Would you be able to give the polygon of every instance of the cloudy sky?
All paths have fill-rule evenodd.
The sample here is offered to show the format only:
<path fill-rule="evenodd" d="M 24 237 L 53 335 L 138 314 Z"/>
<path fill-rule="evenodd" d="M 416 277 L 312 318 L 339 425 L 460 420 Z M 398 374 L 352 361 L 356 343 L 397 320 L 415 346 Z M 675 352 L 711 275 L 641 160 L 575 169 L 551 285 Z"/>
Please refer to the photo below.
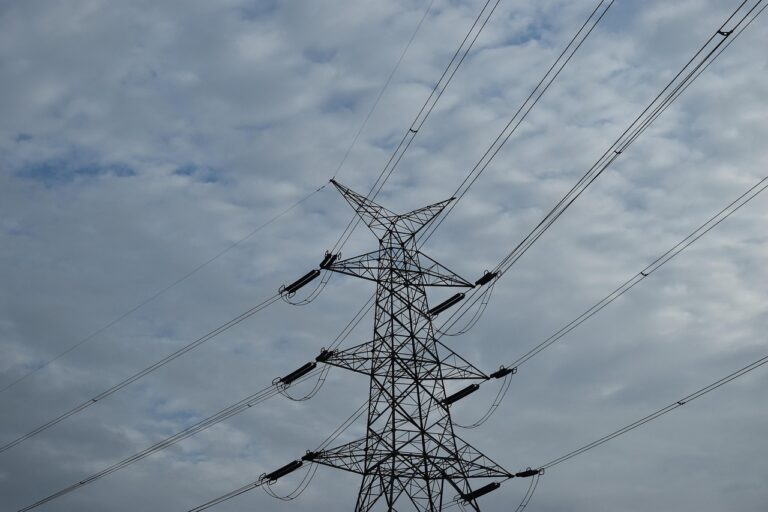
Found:
<path fill-rule="evenodd" d="M 427 0 L 277 2 L 266 0 L 131 2 L 3 1 L 0 18 L 0 388 L 14 381 L 211 258 L 332 177 L 427 6 Z M 445 342 L 488 371 L 517 358 L 629 278 L 768 173 L 768 55 L 768 18 L 764 14 L 499 282 L 483 321 L 468 334 Z M 520 370 L 500 411 L 483 427 L 460 434 L 512 472 L 543 463 L 632 421 L 768 353 L 767 197 L 759 197 L 653 276 Z M 600 155 L 738 4 L 740 0 L 619 0 L 562 75 L 424 250 L 472 281 L 502 258 Z M 336 276 L 316 301 L 302 308 L 279 303 L 139 382 L 0 456 L 0 509 L 14 511 L 190 425 L 308 361 L 332 340 L 372 291 L 368 282 Z M 351 218 L 348 205 L 328 186 L 279 220 L 78 349 L 0 394 L 0 443 L 7 443 L 225 322 L 315 266 Z M 529 511 L 763 510 L 768 502 L 768 369 L 762 369 L 618 440 L 554 468 L 542 479 Z M 596 3 L 558 0 L 504 0 L 379 198 L 397 212 L 449 197 Z M 258 477 L 315 447 L 367 398 L 367 381 L 359 376 L 333 370 L 319 395 L 299 404 L 279 397 L 40 509 L 58 511 L 186 510 Z M 364 192 L 373 182 L 484 2 L 437 0 L 337 179 Z M 360 480 L 323 467 L 306 493 L 294 502 L 278 502 L 257 489 L 215 510 L 303 511 L 352 509 Z M 527 485 L 513 480 L 480 501 L 485 511 L 501 511 L 517 505 Z M 491 383 L 453 409 L 457 421 L 467 422 L 483 413 L 496 391 Z M 375 248 L 373 236 L 359 229 L 344 251 L 348 256 Z M 370 317 L 349 338 L 347 345 L 370 339 Z"/>

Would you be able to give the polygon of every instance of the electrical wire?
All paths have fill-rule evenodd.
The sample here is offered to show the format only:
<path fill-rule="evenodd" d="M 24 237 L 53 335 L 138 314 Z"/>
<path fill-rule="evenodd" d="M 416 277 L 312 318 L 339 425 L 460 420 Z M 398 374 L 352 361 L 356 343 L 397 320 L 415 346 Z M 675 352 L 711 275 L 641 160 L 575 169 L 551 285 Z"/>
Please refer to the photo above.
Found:
<path fill-rule="evenodd" d="M 365 412 L 368 406 L 368 402 L 365 402 L 355 411 L 334 431 L 319 445 L 315 451 L 318 452 L 325 450 L 332 443 L 345 431 Z"/>
<path fill-rule="evenodd" d="M 123 313 L 40 365 L 0 388 L 0 393 L 4 392 L 78 348 L 158 298 L 238 246 L 254 236 L 260 231 L 280 219 L 324 189 L 328 184 L 324 184 L 304 196 L 276 215 L 260 225 L 207 260 L 201 263 L 165 287 L 157 291 L 130 309 Z M 333 174 L 333 178 L 340 172 L 384 94 L 400 66 L 433 6 L 435 0 L 430 0 L 424 13 L 417 24 L 406 45 L 365 117 Z"/>
<path fill-rule="evenodd" d="M 294 402 L 303 402 L 312 399 L 322 388 L 326 380 L 329 371 L 331 367 L 329 366 L 324 366 L 321 370 L 315 383 L 311 389 L 303 395 L 299 397 L 292 394 L 289 391 L 292 386 L 280 387 L 280 393 L 285 397 Z"/>
<path fill-rule="evenodd" d="M 468 424 L 463 424 L 453 421 L 455 426 L 466 429 L 474 429 L 484 424 L 496 411 L 509 391 L 511 384 L 511 374 L 504 376 L 502 383 L 492 403 L 485 413 L 479 418 L 472 423 Z"/>
<path fill-rule="evenodd" d="M 744 6 L 751 0 L 744 0 L 662 90 L 624 131 L 614 143 L 514 249 L 501 260 L 494 270 L 497 274 L 496 280 L 506 273 L 520 258 L 588 187 L 598 177 L 693 83 L 705 70 L 744 32 L 765 9 L 768 5 L 762 5 L 764 0 L 756 0 L 747 11 L 729 30 L 725 27 L 744 10 Z M 475 288 L 468 295 L 462 306 L 451 314 L 443 330 L 450 329 L 479 299 L 478 294 L 482 292 Z"/>
<path fill-rule="evenodd" d="M 430 0 L 425 11 L 411 35 L 405 47 L 401 53 L 394 67 L 391 71 L 368 112 L 353 138 L 342 159 L 333 174 L 330 180 L 334 180 L 344 165 L 371 117 L 409 50 L 415 38 L 433 6 L 435 0 Z M 311 303 L 322 293 L 330 280 L 331 272 L 326 272 L 321 280 L 312 292 L 303 299 L 299 301 L 293 301 L 287 294 L 282 297 L 285 302 L 295 306 L 303 306 Z"/>
<path fill-rule="evenodd" d="M 24 435 L 0 447 L 0 453 L 16 446 L 72 416 L 76 415 L 94 404 L 107 398 L 115 393 L 158 369 L 240 323 L 279 300 L 279 293 L 271 297 L 234 318 L 187 345 L 179 349 L 142 370 L 84 402 L 65 413 L 47 422 Z"/>
<path fill-rule="evenodd" d="M 370 311 L 374 307 L 375 293 L 364 303 L 360 309 L 336 337 L 327 350 L 333 350 L 346 340 L 353 330 L 358 326 L 361 321 Z M 319 376 L 313 388 L 303 396 L 299 398 L 293 396 L 287 391 L 291 387 L 281 388 L 281 393 L 287 398 L 293 401 L 305 401 L 314 397 L 322 388 L 325 382 L 327 374 L 331 366 L 326 366 Z M 321 352 L 327 349 L 323 347 Z"/>
<path fill-rule="evenodd" d="M 166 286 L 157 291 L 131 308 L 102 326 L 50 359 L 0 388 L 0 394 L 10 389 L 37 372 L 43 369 L 91 340 L 112 327 L 188 279 L 241 244 L 254 236 L 260 231 L 280 219 L 324 189 L 326 185 L 322 186 L 307 194 L 279 213 L 254 229 L 243 237 L 232 243 L 207 260 L 201 263 Z"/>
<path fill-rule="evenodd" d="M 347 160 L 351 152 L 379 103 L 386 90 L 389 86 L 393 78 L 400 66 L 433 6 L 435 0 L 430 0 L 424 13 L 420 19 L 395 65 L 388 76 L 383 86 L 380 90 L 374 102 L 356 133 L 350 145 L 347 149 L 341 161 L 333 174 L 332 179 L 335 179 Z"/>
<path fill-rule="evenodd" d="M 605 0 L 601 0 L 587 18 L 528 96 L 492 143 L 457 188 L 452 197 L 456 199 L 441 212 L 437 221 L 432 223 L 427 229 L 419 235 L 419 242 L 422 246 L 434 233 L 488 166 L 554 82 L 615 2 L 612 0 L 606 4 Z"/>
<path fill-rule="evenodd" d="M 189 512 L 200 512 L 245 493 L 251 490 L 262 486 L 265 482 L 258 480 L 253 482 L 203 504 L 190 510 Z"/>
<path fill-rule="evenodd" d="M 552 460 L 541 466 L 544 469 L 548 469 L 599 446 L 613 439 L 629 432 L 672 411 L 677 409 L 690 402 L 713 391 L 750 372 L 768 363 L 768 355 L 763 357 L 692 393 L 670 404 L 611 433 L 566 454 Z"/>
<path fill-rule="evenodd" d="M 625 140 L 623 144 L 619 146 L 619 150 L 616 149 L 615 156 L 611 157 L 607 160 L 607 165 L 605 165 L 605 168 L 620 154 L 649 126 L 655 119 L 659 115 L 666 109 L 670 103 L 679 96 L 679 94 L 687 88 L 690 83 L 688 83 L 690 78 L 693 77 L 694 80 L 700 74 L 699 69 L 704 70 L 708 65 L 705 58 L 705 62 L 697 67 L 694 67 L 694 70 L 688 75 L 687 80 L 684 81 L 683 84 L 676 86 L 672 91 L 672 95 L 667 97 L 668 99 L 667 103 L 662 102 L 661 106 L 657 106 L 652 112 L 652 115 L 645 121 L 641 124 L 639 129 L 630 133 L 630 137 L 626 140 Z M 647 417 L 639 422 L 636 422 L 635 426 L 629 426 L 630 430 L 643 423 L 640 422 L 646 422 L 651 420 L 658 416 L 683 405 L 683 404 L 704 394 L 732 380 L 757 367 L 756 365 L 761 365 L 768 361 L 768 355 L 765 359 L 757 362 L 750 366 L 746 367 L 739 371 L 732 374 L 728 377 L 717 382 L 683 399 L 670 406 L 668 406 L 668 410 L 664 409 L 660 410 L 661 412 L 656 412 L 657 416 L 652 415 Z M 530 500 L 532 496 L 538 482 L 538 475 L 536 475 L 537 478 L 532 482 L 526 495 L 518 508 L 518 512 L 519 511 L 525 508 Z M 566 458 L 557 459 L 541 467 L 543 468 L 550 467 L 578 454 L 587 451 L 583 448 L 573 452 L 564 456 Z M 556 220 L 562 213 L 578 196 L 582 192 L 578 192 L 573 198 L 565 198 L 557 205 L 566 205 L 560 212 L 555 214 L 552 221 Z M 593 443 L 589 445 L 588 444 L 586 449 L 592 449 L 590 448 L 603 443 L 618 435 L 627 431 L 627 426 L 626 428 L 616 432 L 618 432 L 601 439 L 597 441 L 597 444 Z M 511 260 L 513 264 L 516 259 L 512 260 L 505 258 L 497 269 L 502 274 L 511 266 L 510 262 Z M 718 52 L 719 48 L 723 41 L 716 45 L 714 50 L 710 51 L 707 55 L 707 59 L 713 55 L 719 55 L 722 51 Z M 723 27 L 732 19 L 746 3 L 747 0 L 745 1 L 729 19 L 723 25 Z M 752 13 L 760 2 L 758 2 L 755 7 L 752 8 L 737 25 L 737 27 L 745 20 L 747 16 Z M 588 186 L 604 169 L 604 168 L 596 175 L 583 182 Z M 245 489 L 242 493 L 256 486 L 252 485 L 240 489 Z M 215 499 L 215 503 L 220 503 L 220 498 L 216 500 Z M 754 19 L 754 18 L 748 22 L 746 26 L 748 26 Z M 353 230 L 359 220 L 353 224 Z M 540 234 L 534 238 L 533 241 L 538 238 Z M 195 510 L 203 510 L 202 508 L 194 509 Z M 740 30 L 736 35 L 738 36 L 741 32 Z M 711 42 L 714 36 L 707 42 Z M 232 496 L 232 493 L 224 496 Z M 762 12 L 762 8 L 758 13 Z M 338 247 L 338 243 L 334 248 Z M 506 270 L 502 270 L 505 266 Z M 732 33 L 734 29 L 732 29 L 731 32 Z M 723 37 L 728 37 L 727 35 Z M 727 47 L 726 45 L 723 49 Z M 369 197 L 371 194 L 369 192 Z M 344 233 L 346 234 L 346 229 Z M 237 492 L 236 490 L 232 492 Z M 348 235 L 346 235 L 348 239 Z M 352 223 L 349 224 L 352 225 Z"/>
<path fill-rule="evenodd" d="M 755 12 L 764 0 L 757 0 L 751 8 L 729 29 L 725 28 L 743 9 L 750 0 L 744 0 L 717 30 L 653 100 L 635 119 L 614 143 L 582 177 L 518 246 L 502 260 L 495 270 L 501 275 L 507 272 L 511 267 L 528 249 L 607 168 L 686 90 L 700 75 L 706 68 L 707 64 L 713 62 L 731 42 L 736 39 L 743 31 L 762 11 L 765 7 Z"/>
<path fill-rule="evenodd" d="M 281 297 L 285 302 L 294 306 L 304 306 L 309 304 L 315 300 L 325 288 L 330 280 L 333 274 L 332 272 L 325 272 L 317 286 L 303 299 L 294 301 L 291 294 L 285 293 L 281 294 Z"/>
<path fill-rule="evenodd" d="M 591 316 L 637 284 L 640 280 L 634 280 L 639 276 L 643 279 L 669 261 L 765 190 L 768 186 L 768 175 L 757 183 L 662 255 L 631 279 L 575 320 L 533 349 L 508 367 L 516 367 L 525 362 Z M 768 362 L 767 356 L 698 391 L 648 416 L 598 440 L 568 454 L 562 458 L 541 466 L 545 469 L 579 454 L 637 427 L 721 386 Z M 476 422 L 467 426 L 456 423 L 457 426 L 465 428 L 476 428 L 486 422 L 499 406 L 510 386 L 509 375 L 505 379 L 490 409 Z M 362 415 L 367 404 L 365 403 L 320 445 L 318 451 L 325 449 L 345 430 Z M 536 476 L 517 510 L 521 511 L 528 505 L 538 482 L 539 475 Z M 366 303 L 361 311 L 369 312 L 373 299 Z M 362 317 L 359 312 L 353 319 L 358 323 Z"/>
<path fill-rule="evenodd" d="M 516 509 L 516 512 L 522 512 L 527 507 L 531 500 L 538 486 L 541 475 L 541 473 L 538 473 L 532 477 L 532 478 L 527 491 L 520 503 Z"/>
<path fill-rule="evenodd" d="M 440 327 L 434 330 L 439 334 L 440 337 L 445 336 L 453 337 L 462 335 L 467 333 L 479 322 L 486 310 L 492 296 L 492 293 L 495 286 L 495 282 L 488 285 L 481 295 L 480 300 L 480 304 L 475 312 L 465 325 L 455 331 L 447 332 L 449 331 L 442 331 Z"/>
<path fill-rule="evenodd" d="M 303 478 L 291 492 L 283 495 L 278 494 L 272 487 L 277 482 L 267 481 L 265 486 L 261 486 L 270 497 L 283 501 L 292 501 L 300 496 L 308 487 L 314 478 L 319 466 L 313 465 L 308 467 L 306 472 Z"/>
<path fill-rule="evenodd" d="M 366 195 L 371 200 L 375 199 L 410 146 L 412 142 L 432 112 L 458 70 L 499 4 L 501 0 L 486 0 L 482 8 L 459 46 L 417 114 L 414 120 L 406 131 L 374 183 Z M 360 218 L 356 214 L 351 219 L 330 252 L 338 252 L 346 243 L 360 222 Z"/>
<path fill-rule="evenodd" d="M 709 219 L 655 260 L 577 317 L 514 361 L 508 367 L 519 367 L 550 346 L 624 294 L 678 255 L 691 245 L 717 226 L 768 188 L 768 177 L 767 175 L 740 196 Z"/>
<path fill-rule="evenodd" d="M 212 500 L 189 511 L 194 512 L 201 511 L 214 506 L 222 502 L 259 487 L 263 487 L 267 482 L 263 474 L 259 479 L 253 482 Z M 324 449 L 337 439 L 345 430 L 365 412 L 368 404 L 365 401 L 358 409 L 321 443 L 316 451 L 320 451 Z M 268 494 L 278 499 L 289 500 L 293 499 L 302 493 L 306 488 L 308 484 L 305 483 L 311 471 L 312 475 L 310 481 L 314 476 L 315 467 L 314 471 L 310 470 L 302 480 L 297 488 L 286 496 L 280 497 L 270 489 L 265 488 Z"/>
<path fill-rule="evenodd" d="M 643 269 L 567 324 L 511 363 L 503 366 L 507 368 L 518 368 L 547 348 L 561 339 L 577 327 L 586 321 L 623 295 L 660 268 L 744 206 L 768 188 L 768 175 L 760 180 L 737 198 L 719 211 Z M 486 422 L 496 411 L 508 393 L 510 385 L 506 382 L 499 390 L 492 404 L 483 416 L 475 422 L 469 425 L 455 424 L 462 428 L 475 428 Z"/>
<path fill-rule="evenodd" d="M 279 393 L 278 386 L 271 385 L 233 404 L 181 431 L 127 458 L 81 480 L 20 510 L 19 512 L 26 512 L 74 491 L 82 487 L 122 469 L 157 452 L 167 448 L 179 442 L 203 431 L 273 397 Z M 310 378 L 322 370 L 317 369 L 297 381 L 299 382 Z"/>
<path fill-rule="evenodd" d="M 109 467 L 55 493 L 27 507 L 20 512 L 30 510 L 80 488 L 97 480 L 122 469 L 152 454 L 169 447 L 184 439 L 192 436 L 247 410 L 286 390 L 279 384 L 273 384 L 233 404 L 187 428 Z M 347 338 L 373 306 L 373 295 L 353 317 L 337 336 L 330 347 L 335 348 Z M 295 381 L 292 385 L 307 381 L 316 376 L 323 377 L 330 367 L 315 369 Z M 331 434 L 323 443 L 320 449 L 336 439 L 351 424 L 352 416 L 342 426 Z M 317 391 L 318 384 L 312 392 L 313 397 Z M 360 416 L 357 410 L 354 419 Z"/>
<path fill-rule="evenodd" d="M 514 511 L 516 512 L 523 512 L 530 502 L 538 486 L 538 485 L 541 474 L 540 472 L 532 477 L 528 488 L 521 501 Z M 449 503 L 441 508 L 442 511 L 451 509 L 458 507 L 463 510 L 466 510 L 461 496 L 457 496 Z M 511 478 L 507 478 L 501 481 L 506 481 Z"/>

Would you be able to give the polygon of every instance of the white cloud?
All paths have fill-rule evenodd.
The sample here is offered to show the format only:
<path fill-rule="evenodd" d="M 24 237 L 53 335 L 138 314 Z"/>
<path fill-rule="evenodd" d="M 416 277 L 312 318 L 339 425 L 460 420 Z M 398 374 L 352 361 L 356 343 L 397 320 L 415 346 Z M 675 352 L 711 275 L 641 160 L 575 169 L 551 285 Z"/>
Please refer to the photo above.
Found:
<path fill-rule="evenodd" d="M 426 6 L 425 2 L 327 2 L 300 5 L 244 2 L 17 2 L 0 8 L 0 282 L 0 386 L 64 349 L 213 255 L 330 177 Z M 762 18 L 567 212 L 498 285 L 488 311 L 472 333 L 445 342 L 483 368 L 494 368 L 519 356 L 634 274 L 763 176 L 768 159 L 765 97 L 768 18 Z M 501 411 L 480 429 L 462 434 L 511 470 L 542 463 L 696 389 L 762 355 L 768 329 L 765 221 L 768 203 L 760 197 L 589 322 L 520 369 Z M 529 118 L 430 242 L 427 253 L 472 279 L 510 250 L 604 150 L 729 12 L 737 2 L 618 2 Z M 313 357 L 328 344 L 371 292 L 369 284 L 335 276 L 322 296 L 306 308 L 277 305 L 114 396 L 0 456 L 0 492 L 5 507 L 22 507 L 181 428 L 262 387 Z M 231 318 L 315 265 L 345 227 L 351 211 L 337 194 L 328 188 L 185 282 L 83 347 L 1 395 L 0 441 L 11 440 Z M 531 510 L 763 509 L 766 499 L 764 372 L 758 371 L 646 427 L 552 470 L 542 481 Z M 403 211 L 446 197 L 460 181 L 580 24 L 592 2 L 524 1 L 503 3 L 384 191 L 380 202 Z M 278 398 L 56 502 L 50 510 L 184 510 L 243 484 L 313 448 L 366 398 L 364 378 L 332 371 L 326 386 L 314 400 L 297 404 Z M 476 14 L 480 3 L 438 1 L 338 179 L 362 191 L 368 189 Z M 301 499 L 284 504 L 255 491 L 216 510 L 334 510 L 353 507 L 358 479 L 323 468 Z M 514 480 L 482 500 L 483 510 L 507 510 L 525 490 Z M 477 417 L 496 391 L 487 388 L 455 411 L 461 419 Z M 371 250 L 375 240 L 361 229 L 344 252 Z M 366 319 L 346 343 L 368 340 L 371 320 Z"/>

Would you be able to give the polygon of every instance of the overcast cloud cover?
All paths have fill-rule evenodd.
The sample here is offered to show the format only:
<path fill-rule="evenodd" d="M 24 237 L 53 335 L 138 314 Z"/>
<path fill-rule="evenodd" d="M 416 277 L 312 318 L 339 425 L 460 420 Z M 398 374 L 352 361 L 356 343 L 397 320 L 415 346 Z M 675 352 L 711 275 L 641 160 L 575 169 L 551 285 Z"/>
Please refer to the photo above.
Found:
<path fill-rule="evenodd" d="M 192 269 L 329 179 L 428 4 L 426 0 L 277 2 L 266 0 L 129 1 L 2 1 L 0 14 L 0 386 L 11 382 Z M 446 343 L 487 371 L 513 360 L 629 278 L 767 173 L 768 17 L 762 16 L 500 281 L 484 319 L 471 333 Z M 768 196 L 760 197 L 596 317 L 521 368 L 500 411 L 482 428 L 460 434 L 511 471 L 541 464 L 683 396 L 768 352 Z M 430 255 L 472 280 L 503 257 L 594 161 L 736 6 L 738 0 L 619 0 L 564 73 L 426 248 Z M 300 309 L 280 302 L 181 359 L 0 457 L 0 510 L 16 510 L 176 432 L 303 364 L 331 341 L 371 292 L 370 283 L 335 276 L 318 300 Z M 7 442 L 105 389 L 259 302 L 316 265 L 350 220 L 350 208 L 328 187 L 279 221 L 89 343 L 0 395 L 0 443 Z M 768 370 L 762 369 L 659 420 L 551 470 L 541 481 L 531 511 L 764 511 L 768 502 Z M 503 0 L 471 54 L 380 197 L 381 203 L 398 212 L 448 197 L 596 3 L 592 0 Z M 318 445 L 368 396 L 365 378 L 338 370 L 314 399 L 300 404 L 278 398 L 42 508 L 51 511 L 185 510 L 253 480 Z M 338 178 L 360 192 L 368 189 L 482 5 L 482 1 L 438 0 Z M 354 476 L 322 467 L 306 494 L 286 504 L 255 490 L 215 509 L 273 511 L 352 510 L 359 483 Z M 506 511 L 515 508 L 528 483 L 512 481 L 480 501 L 485 511 Z M 489 385 L 454 408 L 457 421 L 466 422 L 481 414 L 497 390 Z M 373 236 L 361 229 L 344 251 L 348 256 L 375 248 Z M 370 317 L 351 336 L 347 345 L 370 339 Z M 348 439 L 363 433 L 357 424 Z"/>

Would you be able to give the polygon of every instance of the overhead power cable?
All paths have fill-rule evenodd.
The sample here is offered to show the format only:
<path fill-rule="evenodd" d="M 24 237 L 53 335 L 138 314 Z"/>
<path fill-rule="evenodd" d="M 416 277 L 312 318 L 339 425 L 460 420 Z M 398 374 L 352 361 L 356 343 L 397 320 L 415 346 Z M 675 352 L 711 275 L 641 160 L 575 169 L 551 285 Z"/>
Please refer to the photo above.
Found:
<path fill-rule="evenodd" d="M 12 388 L 26 379 L 85 344 L 166 293 L 191 277 L 238 246 L 254 236 L 263 229 L 280 219 L 324 189 L 326 184 L 299 199 L 273 217 L 258 226 L 241 238 L 226 247 L 207 260 L 199 264 L 166 286 L 160 289 L 128 310 L 108 322 L 53 357 L 0 388 L 0 393 Z"/>
<path fill-rule="evenodd" d="M 678 255 L 691 245 L 717 226 L 768 188 L 768 176 L 766 176 L 736 199 L 709 219 L 655 260 L 577 317 L 514 361 L 507 367 L 519 367 L 556 342 L 624 294 Z"/>
<path fill-rule="evenodd" d="M 574 320 L 528 352 L 510 365 L 505 365 L 506 368 L 517 368 L 595 314 L 614 300 L 628 291 L 643 279 L 657 270 L 760 194 L 768 187 L 768 176 L 766 176 L 680 241 L 636 275 Z M 484 423 L 497 408 L 501 400 L 508 389 L 511 382 L 506 376 L 497 396 L 488 412 L 479 420 L 463 428 L 473 428 Z M 360 415 L 362 409 L 359 409 L 317 449 L 322 450 L 329 444 Z M 521 504 L 524 509 L 530 498 L 531 492 Z M 212 506 L 220 502 L 215 500 L 208 506 Z M 257 487 L 249 486 L 246 490 Z M 335 342 L 333 347 L 338 346 Z"/>
<path fill-rule="evenodd" d="M 695 54 L 598 160 L 515 249 L 503 259 L 494 270 L 501 275 L 508 271 L 511 267 L 527 250 L 604 171 L 689 87 L 707 67 L 713 61 L 720 55 L 765 8 L 758 10 L 764 0 L 744 0 L 736 9 L 710 37 Z M 754 5 L 747 9 L 747 3 Z M 729 26 L 734 18 L 738 20 Z"/>
<path fill-rule="evenodd" d="M 591 318 L 682 252 L 702 237 L 740 209 L 768 188 L 768 176 L 766 176 L 713 216 L 640 271 L 574 319 L 511 363 L 501 367 L 510 368 L 516 371 L 524 364 L 547 348 L 563 338 L 577 327 Z M 455 424 L 463 428 L 475 428 L 481 425 L 493 415 L 505 397 L 512 381 L 505 378 L 494 400 L 483 416 L 479 420 L 467 425 Z"/>
<path fill-rule="evenodd" d="M 557 78 L 612 6 L 614 1 L 601 0 L 587 18 L 528 96 L 492 143 L 457 188 L 453 195 L 456 199 L 442 211 L 437 221 L 432 224 L 419 237 L 419 241 L 422 245 L 430 238 L 487 167 Z"/>
<path fill-rule="evenodd" d="M 768 363 L 768 355 L 759 359 L 720 379 L 666 406 L 615 431 L 577 449 L 567 453 L 540 466 L 543 469 L 548 469 L 610 441 L 666 414 L 681 407 L 686 404 L 719 388 Z"/>
<path fill-rule="evenodd" d="M 522 256 L 589 186 L 681 95 L 700 75 L 710 65 L 741 35 L 768 6 L 761 0 L 744 0 L 701 47 L 694 55 L 597 161 L 514 249 L 502 259 L 492 272 L 496 280 L 506 273 Z M 471 291 L 460 308 L 453 312 L 443 330 L 451 329 L 482 297 L 484 291 L 478 287 Z"/>
<path fill-rule="evenodd" d="M 106 476 L 122 469 L 152 454 L 169 447 L 178 442 L 209 428 L 214 425 L 278 394 L 277 386 L 272 385 L 236 403 L 164 440 L 153 445 L 107 468 L 77 482 L 26 507 L 20 510 L 20 512 L 31 510 L 65 495 Z M 312 378 L 308 374 L 305 379 Z"/>
<path fill-rule="evenodd" d="M 0 453 L 14 447 L 74 415 L 79 413 L 98 402 L 107 398 L 118 391 L 142 378 L 226 331 L 279 300 L 280 295 L 276 294 L 234 318 L 187 345 L 181 348 L 133 375 L 84 402 L 65 413 L 47 422 L 24 435 L 0 447 Z"/>
<path fill-rule="evenodd" d="M 148 456 L 171 446 L 249 409 L 284 391 L 279 383 L 275 383 L 226 407 L 218 412 L 179 432 L 157 443 L 110 466 L 40 500 L 22 510 L 30 510 L 70 493 L 143 459 Z M 344 342 L 373 306 L 373 297 L 365 303 L 336 337 L 328 348 L 332 350 Z M 334 441 L 360 414 L 360 409 L 355 413 L 325 440 L 320 449 L 325 448 L 329 443 Z M 324 368 L 312 370 L 297 379 L 292 385 L 301 383 L 321 375 L 328 370 Z"/>
<path fill-rule="evenodd" d="M 197 512 L 202 511 L 254 489 L 269 483 L 263 476 L 255 481 L 228 493 L 216 498 L 190 510 L 189 512 Z M 332 443 L 360 417 L 366 412 L 368 404 L 366 401 L 355 411 L 334 431 L 321 443 L 315 451 L 315 453 L 319 452 L 325 449 Z"/>
<path fill-rule="evenodd" d="M 352 140 L 343 157 L 333 174 L 332 179 L 334 179 L 341 170 L 344 165 L 371 117 L 401 64 L 409 50 L 415 38 L 432 8 L 435 0 L 430 0 L 424 13 L 420 19 L 398 59 L 394 67 L 389 74 L 384 84 L 378 93 L 376 98 Z"/>
<path fill-rule="evenodd" d="M 53 357 L 0 388 L 0 394 L 15 386 L 37 372 L 43 369 L 88 342 L 188 279 L 233 249 L 254 236 L 260 231 L 281 218 L 308 200 L 328 185 L 324 184 L 307 194 L 273 217 L 258 226 L 243 237 L 232 243 L 210 258 L 190 270 L 165 287 L 158 290 L 134 306 L 78 341 Z M 430 0 L 426 8 L 399 57 L 380 90 L 333 174 L 334 178 L 341 170 L 389 86 L 433 6 L 435 0 Z"/>
<path fill-rule="evenodd" d="M 382 170 L 366 196 L 370 199 L 375 199 L 408 149 L 435 107 L 491 17 L 501 0 L 486 0 L 476 18 L 427 98 Z M 330 252 L 335 253 L 340 251 L 361 221 L 358 216 L 354 216 L 349 222 Z"/>
<path fill-rule="evenodd" d="M 768 176 L 766 176 L 655 260 L 641 271 L 564 327 L 506 367 L 516 368 L 523 364 L 608 305 L 683 251 L 768 188 Z M 71 488 L 68 492 L 122 468 L 211 426 L 242 412 L 253 405 L 252 401 L 268 391 L 273 391 L 265 399 L 274 395 L 273 387 L 269 387 L 231 406 L 187 429 L 94 475 L 85 479 Z M 335 348 L 348 337 L 352 330 L 372 307 L 372 300 L 369 299 L 331 344 L 330 349 Z M 338 437 L 361 413 L 364 409 L 360 408 L 322 443 L 318 450 L 324 449 Z M 224 496 L 233 497 L 259 486 L 251 484 Z M 207 508 L 223 501 L 220 497 L 200 507 Z M 509 387 L 510 381 L 506 380 L 502 384 L 499 394 L 503 394 Z M 491 414 L 486 414 L 478 421 L 468 427 L 475 427 L 484 422 Z M 300 379 L 303 381 L 310 379 L 322 370 L 316 370 Z M 500 400 L 498 395 L 490 412 L 495 411 Z M 57 493 L 51 499 L 61 495 Z M 247 407 L 242 406 L 247 402 Z M 193 510 L 204 510 L 197 508 Z"/>

